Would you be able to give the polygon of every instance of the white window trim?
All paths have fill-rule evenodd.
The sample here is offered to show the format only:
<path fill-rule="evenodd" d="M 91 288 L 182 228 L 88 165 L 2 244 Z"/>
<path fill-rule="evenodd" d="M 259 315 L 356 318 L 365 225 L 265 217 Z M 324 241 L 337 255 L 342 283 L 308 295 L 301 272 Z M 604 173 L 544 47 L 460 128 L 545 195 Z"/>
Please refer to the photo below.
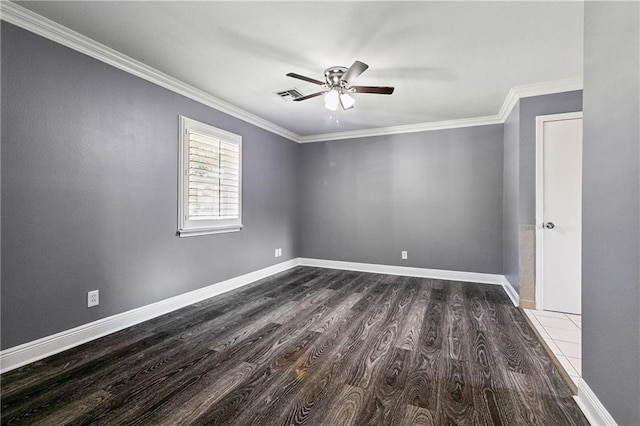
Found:
<path fill-rule="evenodd" d="M 178 235 L 181 237 L 188 237 L 233 232 L 238 232 L 243 227 L 242 220 L 242 136 L 222 130 L 212 126 L 193 120 L 183 116 L 179 116 L 179 164 L 178 187 Z M 189 141 L 188 136 L 189 129 L 229 141 L 237 142 L 239 149 L 239 215 L 238 219 L 227 219 L 215 220 L 220 224 L 213 225 L 211 220 L 204 224 L 199 224 L 195 221 L 190 221 L 187 216 L 188 211 L 189 193 L 188 187 L 189 181 L 184 177 L 188 176 L 189 168 Z"/>

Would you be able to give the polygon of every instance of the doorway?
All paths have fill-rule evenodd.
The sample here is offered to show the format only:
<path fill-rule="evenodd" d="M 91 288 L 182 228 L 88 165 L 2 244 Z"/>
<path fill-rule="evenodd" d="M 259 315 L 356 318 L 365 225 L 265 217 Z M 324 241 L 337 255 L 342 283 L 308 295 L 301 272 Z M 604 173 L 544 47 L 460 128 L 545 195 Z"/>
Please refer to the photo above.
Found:
<path fill-rule="evenodd" d="M 582 177 L 582 112 L 540 116 L 536 118 L 536 278 L 536 309 L 574 314 L 581 314 L 581 207 Z"/>

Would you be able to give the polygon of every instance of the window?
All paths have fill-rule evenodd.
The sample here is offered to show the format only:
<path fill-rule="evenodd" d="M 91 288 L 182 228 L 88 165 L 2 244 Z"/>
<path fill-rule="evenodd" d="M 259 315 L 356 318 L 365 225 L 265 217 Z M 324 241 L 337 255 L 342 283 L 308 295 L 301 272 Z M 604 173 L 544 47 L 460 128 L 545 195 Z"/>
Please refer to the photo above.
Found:
<path fill-rule="evenodd" d="M 238 231 L 242 228 L 241 215 L 241 166 L 242 140 L 241 136 L 180 116 L 180 157 L 179 190 L 179 235 L 182 237 Z"/>

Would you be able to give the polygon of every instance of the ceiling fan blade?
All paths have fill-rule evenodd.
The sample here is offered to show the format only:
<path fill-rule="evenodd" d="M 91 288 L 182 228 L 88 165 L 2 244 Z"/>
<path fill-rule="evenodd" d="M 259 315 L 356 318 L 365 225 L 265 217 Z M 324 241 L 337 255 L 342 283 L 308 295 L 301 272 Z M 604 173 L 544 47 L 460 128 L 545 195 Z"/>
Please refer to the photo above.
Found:
<path fill-rule="evenodd" d="M 287 73 L 286 76 L 298 79 L 319 85 L 324 85 L 325 83 L 315 79 L 298 74 L 294 73 Z"/>
<path fill-rule="evenodd" d="M 394 92 L 394 87 L 370 86 L 352 86 L 347 90 L 357 93 L 383 94 L 389 95 Z"/>
<path fill-rule="evenodd" d="M 316 97 L 326 93 L 325 91 L 320 91 L 322 92 L 318 92 L 311 94 L 307 95 L 292 99 L 294 100 L 292 101 L 301 101 Z"/>
<path fill-rule="evenodd" d="M 352 82 L 368 68 L 368 65 L 360 61 L 356 60 L 351 66 L 344 74 L 340 80 L 348 83 Z"/>

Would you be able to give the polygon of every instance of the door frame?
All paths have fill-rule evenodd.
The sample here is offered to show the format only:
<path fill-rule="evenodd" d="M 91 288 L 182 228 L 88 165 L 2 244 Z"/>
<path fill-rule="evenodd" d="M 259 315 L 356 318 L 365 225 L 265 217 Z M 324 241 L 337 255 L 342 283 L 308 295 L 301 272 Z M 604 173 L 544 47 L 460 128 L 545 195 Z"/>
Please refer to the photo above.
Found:
<path fill-rule="evenodd" d="M 535 242 L 535 255 L 536 261 L 535 274 L 535 306 L 537 310 L 543 310 L 543 248 L 544 234 L 543 230 L 544 194 L 543 180 L 544 166 L 543 144 L 544 140 L 544 124 L 548 122 L 570 120 L 583 118 L 583 111 L 575 112 L 545 115 L 536 116 L 536 138 L 535 147 L 536 155 L 535 159 L 536 163 L 535 170 Z"/>

